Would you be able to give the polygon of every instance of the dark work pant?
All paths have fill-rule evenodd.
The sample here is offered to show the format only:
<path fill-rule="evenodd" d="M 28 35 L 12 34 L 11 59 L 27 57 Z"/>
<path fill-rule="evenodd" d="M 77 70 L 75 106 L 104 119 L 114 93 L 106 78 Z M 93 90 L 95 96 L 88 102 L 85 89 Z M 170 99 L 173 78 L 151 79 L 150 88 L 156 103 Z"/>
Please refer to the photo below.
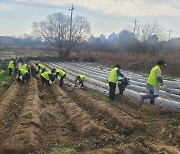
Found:
<path fill-rule="evenodd" d="M 10 76 L 12 72 L 12 68 L 9 68 L 9 74 Z"/>
<path fill-rule="evenodd" d="M 25 73 L 27 74 L 22 75 L 22 82 L 24 83 L 28 82 L 29 78 L 30 78 L 30 74 L 29 73 Z"/>
<path fill-rule="evenodd" d="M 65 74 L 61 77 L 60 82 L 60 87 L 63 86 L 64 82 L 65 81 L 63 81 L 66 76 L 66 74 Z"/>
<path fill-rule="evenodd" d="M 150 104 L 154 104 L 155 98 L 159 97 L 157 96 L 159 95 L 154 95 L 154 91 L 150 90 L 149 89 L 149 94 L 143 95 L 143 100 L 148 99 L 150 99 Z"/>
<path fill-rule="evenodd" d="M 109 98 L 110 100 L 114 100 L 116 87 L 116 83 L 110 82 L 109 83 Z"/>
<path fill-rule="evenodd" d="M 79 84 L 82 88 L 83 86 L 83 82 L 85 81 L 81 80 L 80 79 Z"/>
<path fill-rule="evenodd" d="M 49 86 L 50 85 L 48 80 L 45 79 L 45 78 L 41 76 L 42 87 L 43 85 L 44 87 L 44 84 Z"/>
<path fill-rule="evenodd" d="M 155 98 L 159 96 L 158 95 L 154 95 L 154 92 L 150 90 L 149 92 L 150 94 L 150 98 L 149 96 L 150 100 L 150 103 L 153 104 L 154 104 Z"/>

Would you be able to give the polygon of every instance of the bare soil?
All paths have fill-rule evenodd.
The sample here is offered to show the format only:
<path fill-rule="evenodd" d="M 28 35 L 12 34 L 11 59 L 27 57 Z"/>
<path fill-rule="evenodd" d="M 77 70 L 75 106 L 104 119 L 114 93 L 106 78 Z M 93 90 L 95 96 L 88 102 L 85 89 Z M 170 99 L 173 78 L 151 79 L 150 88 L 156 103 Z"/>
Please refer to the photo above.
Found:
<path fill-rule="evenodd" d="M 103 95 L 87 89 L 84 90 L 76 89 L 72 92 L 66 92 L 57 86 L 56 85 L 46 86 L 47 87 L 42 86 L 39 79 L 32 79 L 26 84 L 20 84 L 14 83 L 4 94 L 0 99 L 0 153 L 10 154 L 29 153 L 49 153 L 53 154 L 58 153 L 68 153 L 72 154 L 76 153 L 87 154 L 108 154 L 121 153 L 130 154 L 157 153 L 180 153 L 180 119 L 179 121 L 180 113 L 178 112 L 147 104 L 138 105 L 141 103 L 134 99 L 122 95 L 117 96 L 115 101 L 110 101 Z"/>

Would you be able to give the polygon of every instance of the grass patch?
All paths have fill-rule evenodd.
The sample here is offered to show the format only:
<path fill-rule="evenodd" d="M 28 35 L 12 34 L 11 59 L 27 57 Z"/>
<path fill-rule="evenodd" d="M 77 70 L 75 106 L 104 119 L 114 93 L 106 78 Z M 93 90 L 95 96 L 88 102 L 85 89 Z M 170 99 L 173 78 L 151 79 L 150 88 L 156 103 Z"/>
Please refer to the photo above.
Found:
<path fill-rule="evenodd" d="M 12 80 L 12 76 L 9 76 L 9 71 L 7 70 L 5 70 L 1 72 L 0 75 L 0 93 L 5 89 L 9 87 L 10 83 L 9 85 L 11 78 Z"/>
<path fill-rule="evenodd" d="M 170 125 L 175 126 L 179 126 L 180 124 L 180 116 L 177 116 L 177 117 L 171 120 L 170 121 Z"/>
<path fill-rule="evenodd" d="M 74 148 L 64 147 L 59 147 L 55 148 L 52 148 L 52 150 L 51 154 L 77 154 L 77 152 Z"/>
<path fill-rule="evenodd" d="M 0 74 L 0 83 L 2 83 L 7 81 L 12 77 L 7 74 L 9 73 L 8 70 L 6 70 L 1 73 Z"/>

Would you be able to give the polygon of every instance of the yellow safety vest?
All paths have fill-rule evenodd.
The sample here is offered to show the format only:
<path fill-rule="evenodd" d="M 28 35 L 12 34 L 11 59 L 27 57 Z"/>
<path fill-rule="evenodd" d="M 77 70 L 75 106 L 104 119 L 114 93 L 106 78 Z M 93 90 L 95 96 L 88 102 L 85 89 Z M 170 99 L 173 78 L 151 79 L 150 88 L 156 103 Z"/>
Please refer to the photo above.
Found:
<path fill-rule="evenodd" d="M 118 79 L 118 72 L 117 74 L 118 67 L 116 67 L 112 69 L 109 76 L 108 81 L 109 82 L 117 83 Z"/>
<path fill-rule="evenodd" d="M 49 81 L 50 79 L 49 75 L 51 75 L 51 72 L 45 72 L 40 75 L 45 78 L 45 79 Z"/>
<path fill-rule="evenodd" d="M 60 75 L 61 77 L 65 74 L 66 74 L 63 70 L 59 69 L 56 69 L 56 73 L 59 73 L 59 77 Z"/>
<path fill-rule="evenodd" d="M 28 64 L 24 64 L 22 68 L 23 69 L 28 71 Z"/>
<path fill-rule="evenodd" d="M 11 60 L 8 65 L 8 68 L 12 68 L 13 70 L 14 66 L 14 62 L 15 61 Z"/>
<path fill-rule="evenodd" d="M 27 73 L 28 73 L 28 71 L 24 69 L 18 69 L 20 70 L 20 74 L 23 75 Z"/>
<path fill-rule="evenodd" d="M 86 76 L 84 75 L 80 75 L 80 78 L 83 82 L 86 78 Z"/>
<path fill-rule="evenodd" d="M 37 65 L 41 68 L 39 69 L 44 69 L 46 67 L 44 65 L 40 64 Z"/>
<path fill-rule="evenodd" d="M 159 87 L 160 86 L 160 82 L 157 80 L 157 76 L 156 72 L 159 68 L 160 70 L 160 66 L 157 65 L 151 69 L 147 82 L 147 83 L 156 87 Z"/>

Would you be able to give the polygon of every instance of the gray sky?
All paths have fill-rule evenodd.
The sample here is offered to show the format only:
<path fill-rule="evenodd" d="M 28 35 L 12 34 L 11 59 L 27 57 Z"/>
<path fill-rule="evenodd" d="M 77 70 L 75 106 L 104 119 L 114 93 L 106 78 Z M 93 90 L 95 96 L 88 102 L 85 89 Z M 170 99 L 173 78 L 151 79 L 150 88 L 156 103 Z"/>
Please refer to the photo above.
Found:
<path fill-rule="evenodd" d="M 72 3 L 74 4 L 74 9 L 73 16 L 79 15 L 87 17 L 87 18 L 91 25 L 92 29 L 92 34 L 97 36 L 102 33 L 108 35 L 113 32 L 118 33 L 124 29 L 133 28 L 134 24 L 133 22 L 135 19 L 139 21 L 137 24 L 141 25 L 149 23 L 156 23 L 162 27 L 164 33 L 168 35 L 168 31 L 172 29 L 171 37 L 180 37 L 180 0 L 0 0 L 0 17 L 1 21 L 0 28 L 0 35 L 17 36 L 22 35 L 25 33 L 30 34 L 32 29 L 32 22 L 37 21 L 44 20 L 48 15 L 53 13 L 62 12 L 67 15 L 71 15 L 69 9 Z M 52 7 L 54 6 L 61 6 L 59 7 Z M 44 4 L 42 5 L 36 5 L 38 4 Z"/>

